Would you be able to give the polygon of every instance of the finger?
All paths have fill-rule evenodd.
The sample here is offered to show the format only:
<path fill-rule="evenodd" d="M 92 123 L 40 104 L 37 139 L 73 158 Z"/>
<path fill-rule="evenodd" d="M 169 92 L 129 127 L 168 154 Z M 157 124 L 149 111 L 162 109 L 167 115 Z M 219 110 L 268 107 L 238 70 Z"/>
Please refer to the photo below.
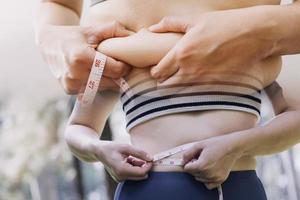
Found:
<path fill-rule="evenodd" d="M 222 184 L 218 182 L 214 183 L 205 183 L 206 188 L 210 190 L 217 188 Z"/>
<path fill-rule="evenodd" d="M 151 168 L 152 167 L 152 163 L 147 163 L 145 164 L 141 167 L 137 166 L 133 166 L 128 163 L 127 163 L 123 166 L 125 166 L 123 172 L 123 176 L 128 177 L 144 177 L 148 172 Z"/>
<path fill-rule="evenodd" d="M 85 34 L 87 37 L 87 42 L 91 45 L 97 45 L 102 41 L 109 38 L 118 37 L 125 37 L 130 35 L 134 33 L 134 32 L 128 30 L 122 25 L 119 22 L 115 21 L 113 22 L 107 23 L 103 25 L 93 26 L 92 26 L 85 30 Z"/>
<path fill-rule="evenodd" d="M 142 177 L 129 177 L 126 179 L 130 180 L 134 180 L 138 181 L 139 180 L 144 180 L 148 178 L 148 174 Z"/>
<path fill-rule="evenodd" d="M 195 180 L 199 181 L 203 183 L 207 183 L 211 181 L 210 180 L 202 177 L 196 176 L 195 175 Z"/>
<path fill-rule="evenodd" d="M 131 70 L 131 66 L 123 62 L 119 61 L 116 60 L 110 57 L 107 57 L 106 63 L 105 65 L 103 74 L 108 77 L 113 78 L 115 79 L 120 78 L 127 75 L 130 71 Z"/>
<path fill-rule="evenodd" d="M 176 55 L 175 57 L 176 49 L 177 48 L 173 48 L 172 50 L 168 52 L 166 56 L 155 66 L 151 68 L 151 76 L 156 79 L 160 82 L 163 82 L 174 74 L 179 70 L 179 66 L 177 64 Z"/>
<path fill-rule="evenodd" d="M 68 78 L 69 77 L 65 77 L 63 78 L 59 78 L 59 80 L 61 83 L 63 87 L 63 88 L 67 94 L 72 95 L 78 94 L 80 91 L 82 87 L 82 81 L 75 79 L 76 80 L 72 79 Z"/>
<path fill-rule="evenodd" d="M 186 150 L 184 154 L 183 155 L 183 163 L 184 165 L 189 162 L 193 159 L 198 159 L 200 155 L 202 150 L 203 150 L 203 148 L 201 144 L 202 143 L 198 143 L 194 145 L 190 148 L 191 149 Z"/>
<path fill-rule="evenodd" d="M 130 156 L 130 155 L 134 157 L 138 158 L 145 161 L 149 161 L 149 162 L 153 160 L 152 156 L 151 156 L 144 151 L 136 148 L 130 145 L 126 145 L 125 147 L 121 149 L 121 153 L 126 154 L 124 155 Z"/>
<path fill-rule="evenodd" d="M 179 16 L 167 16 L 169 17 L 165 17 L 158 23 L 153 25 L 148 28 L 149 31 L 161 33 L 164 32 L 176 32 L 183 33 L 187 32 L 191 22 L 191 18 L 187 17 Z"/>
<path fill-rule="evenodd" d="M 127 75 L 130 71 L 132 67 L 129 65 L 123 62 L 115 60 L 115 59 L 108 56 L 106 58 L 106 62 L 104 68 L 103 75 L 113 78 L 120 78 Z M 87 47 L 84 52 L 80 55 L 82 61 L 77 61 L 77 64 L 74 68 L 76 69 L 71 72 L 77 72 L 77 75 L 83 71 L 83 69 L 86 69 L 88 73 L 90 73 L 93 63 L 96 53 L 95 49 L 91 48 L 92 47 Z M 80 57 L 76 55 L 72 57 Z"/>
<path fill-rule="evenodd" d="M 146 162 L 143 160 L 130 156 L 127 158 L 127 162 L 132 165 L 135 166 L 139 166 L 139 167 L 143 166 Z"/>
<path fill-rule="evenodd" d="M 199 180 L 203 180 L 202 181 L 207 183 L 208 182 L 212 183 L 213 182 L 219 182 L 219 179 L 215 179 L 217 178 L 213 176 L 208 176 L 207 173 L 199 171 L 192 174 L 196 179 L 196 176 Z"/>
<path fill-rule="evenodd" d="M 199 173 L 198 164 L 197 160 L 193 160 L 184 165 L 184 171 L 188 172 L 189 173 L 194 174 Z"/>

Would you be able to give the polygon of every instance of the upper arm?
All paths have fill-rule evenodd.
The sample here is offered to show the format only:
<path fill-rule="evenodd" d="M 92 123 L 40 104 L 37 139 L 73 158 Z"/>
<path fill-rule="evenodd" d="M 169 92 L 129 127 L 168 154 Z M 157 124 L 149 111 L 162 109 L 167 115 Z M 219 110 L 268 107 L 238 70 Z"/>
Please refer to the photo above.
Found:
<path fill-rule="evenodd" d="M 102 131 L 104 127 L 106 121 L 113 109 L 119 97 L 119 93 L 111 91 L 102 91 L 96 95 L 95 99 L 91 105 L 83 105 L 76 100 L 76 102 L 71 115 L 69 119 L 69 124 L 72 125 L 82 125 L 90 128 L 101 134 Z"/>
<path fill-rule="evenodd" d="M 79 15 L 77 16 L 81 16 L 83 1 L 84 0 L 42 0 L 42 2 L 49 2 L 56 3 L 60 5 L 68 8 L 72 10 L 77 14 Z"/>

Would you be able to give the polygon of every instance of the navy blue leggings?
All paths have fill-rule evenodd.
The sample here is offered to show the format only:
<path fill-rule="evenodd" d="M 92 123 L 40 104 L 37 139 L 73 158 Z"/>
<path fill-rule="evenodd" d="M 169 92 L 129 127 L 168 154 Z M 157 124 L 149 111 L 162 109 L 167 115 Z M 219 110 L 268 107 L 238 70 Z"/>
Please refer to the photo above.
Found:
<path fill-rule="evenodd" d="M 127 180 L 119 183 L 115 195 L 114 200 L 218 200 L 219 197 L 217 189 L 209 190 L 200 182 L 195 180 L 193 176 L 187 173 L 181 172 L 153 172 L 151 171 L 147 180 L 135 181 Z M 231 172 L 227 180 L 222 185 L 224 200 L 267 200 L 266 195 L 262 184 L 259 178 L 258 178 L 255 170 L 250 170 L 246 171 L 237 171 Z"/>

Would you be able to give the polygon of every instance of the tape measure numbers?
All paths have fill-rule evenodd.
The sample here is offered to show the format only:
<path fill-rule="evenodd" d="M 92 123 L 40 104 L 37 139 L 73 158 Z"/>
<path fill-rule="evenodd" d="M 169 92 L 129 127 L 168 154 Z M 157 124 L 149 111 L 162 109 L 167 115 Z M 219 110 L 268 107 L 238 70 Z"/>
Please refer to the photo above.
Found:
<path fill-rule="evenodd" d="M 82 97 L 79 97 L 80 102 L 84 105 L 88 105 L 92 104 L 94 100 L 98 90 L 103 73 L 106 62 L 107 56 L 99 52 L 96 52 L 95 56 L 89 77 L 83 94 Z"/>
<path fill-rule="evenodd" d="M 96 96 L 104 70 L 107 58 L 107 56 L 99 52 L 96 52 L 91 70 L 85 89 L 83 94 L 78 95 L 78 98 L 82 105 L 91 105 L 93 102 Z M 123 92 L 128 91 L 130 86 L 127 83 L 124 78 L 121 78 L 117 80 L 113 79 L 116 84 L 118 84 Z"/>
<path fill-rule="evenodd" d="M 186 150 L 192 147 L 196 142 L 192 143 L 189 143 L 179 146 L 176 147 L 160 153 L 154 155 L 153 164 L 155 165 L 174 166 L 183 166 L 183 159 L 181 158 L 167 158 L 169 157 L 176 154 Z M 224 200 L 222 187 L 221 185 L 217 188 L 219 196 L 219 200 Z"/>

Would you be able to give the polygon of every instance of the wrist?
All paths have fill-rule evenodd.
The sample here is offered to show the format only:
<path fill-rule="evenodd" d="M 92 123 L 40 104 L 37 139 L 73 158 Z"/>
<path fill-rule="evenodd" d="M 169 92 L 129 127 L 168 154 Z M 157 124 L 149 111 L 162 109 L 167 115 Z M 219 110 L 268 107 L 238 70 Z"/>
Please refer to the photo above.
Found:
<path fill-rule="evenodd" d="M 257 156 L 252 152 L 255 152 L 255 149 L 259 146 L 262 139 L 258 137 L 265 135 L 263 134 L 262 134 L 260 129 L 261 128 L 257 127 L 255 128 L 254 128 L 238 132 L 234 133 L 233 132 L 234 138 L 234 145 L 235 151 L 241 156 L 239 157 L 248 156 Z"/>
<path fill-rule="evenodd" d="M 111 143 L 111 141 L 104 141 L 97 139 L 95 139 L 90 141 L 86 148 L 89 155 L 92 155 L 90 156 L 94 158 L 92 159 L 102 162 L 106 161 L 105 160 L 105 155 L 106 157 L 105 149 L 107 144 Z"/>
<path fill-rule="evenodd" d="M 281 36 L 279 29 L 280 23 L 274 15 L 277 14 L 278 10 L 279 9 L 277 5 L 265 5 L 261 6 L 256 6 L 248 8 L 245 8 L 244 14 L 243 16 L 246 21 L 245 26 L 246 26 L 245 30 L 245 36 L 257 44 L 258 59 L 260 60 L 275 54 L 276 50 L 278 47 L 278 42 Z"/>
<path fill-rule="evenodd" d="M 35 39 L 36 45 L 41 46 L 48 41 L 52 43 L 57 40 L 56 39 L 57 35 L 61 35 L 59 33 L 57 34 L 55 33 L 61 29 L 61 26 L 54 25 L 48 24 L 41 24 L 43 25 L 36 26 L 35 31 Z"/>

